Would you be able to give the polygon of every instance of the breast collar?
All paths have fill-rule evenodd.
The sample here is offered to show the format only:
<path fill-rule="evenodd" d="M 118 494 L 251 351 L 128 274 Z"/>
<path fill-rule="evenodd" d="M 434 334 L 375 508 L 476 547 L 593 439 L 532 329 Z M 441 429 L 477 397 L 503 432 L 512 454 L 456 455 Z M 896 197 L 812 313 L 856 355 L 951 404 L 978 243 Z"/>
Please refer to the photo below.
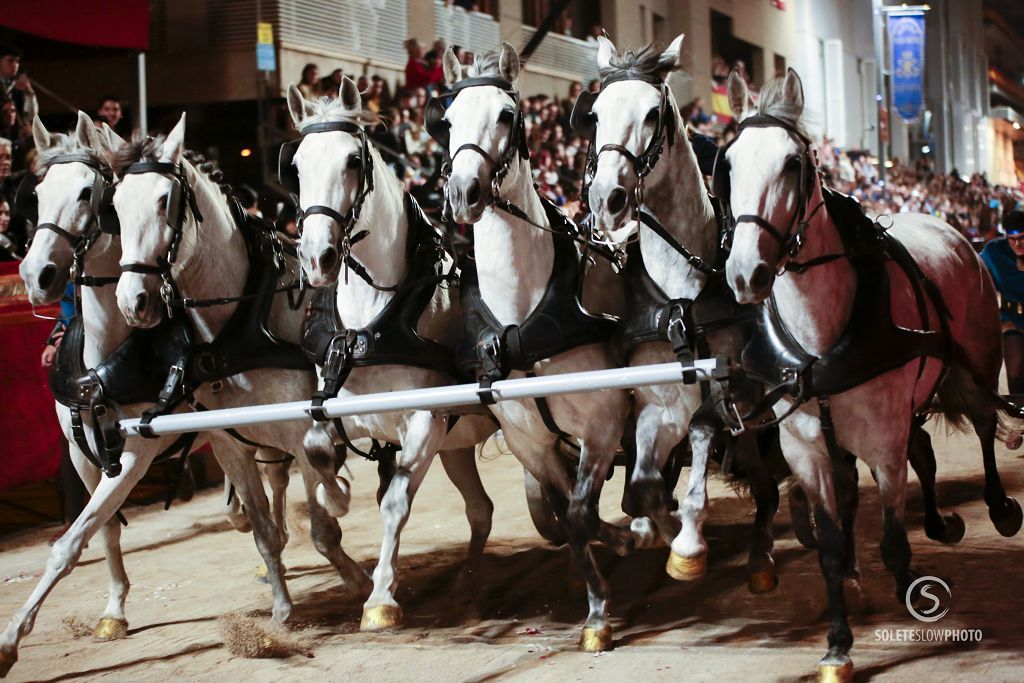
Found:
<path fill-rule="evenodd" d="M 581 300 L 584 263 L 570 235 L 571 227 L 562 213 L 549 200 L 541 199 L 551 225 L 561 225 L 566 232 L 566 237 L 554 239 L 554 260 L 551 274 L 540 302 L 520 325 L 502 325 L 484 301 L 480 289 L 475 264 L 469 259 L 463 264 L 461 286 L 464 320 L 464 329 L 456 355 L 460 373 L 475 377 L 480 371 L 494 380 L 505 378 L 512 370 L 531 371 L 534 363 L 579 346 L 604 341 L 612 337 L 618 325 L 618 319 L 611 316 L 591 314 L 583 308 Z"/>

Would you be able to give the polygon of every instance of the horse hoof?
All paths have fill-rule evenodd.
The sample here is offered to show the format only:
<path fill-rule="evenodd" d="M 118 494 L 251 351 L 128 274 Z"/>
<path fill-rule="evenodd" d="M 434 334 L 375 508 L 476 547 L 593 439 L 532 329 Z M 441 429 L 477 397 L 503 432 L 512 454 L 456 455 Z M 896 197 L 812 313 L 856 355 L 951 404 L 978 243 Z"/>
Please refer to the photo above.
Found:
<path fill-rule="evenodd" d="M 9 652 L 5 650 L 0 650 L 0 678 L 5 678 L 17 660 L 17 654 L 13 652 Z"/>
<path fill-rule="evenodd" d="M 1018 450 L 1024 443 L 1024 432 L 1014 430 L 1006 439 L 1005 442 L 1006 447 L 1010 450 Z"/>
<path fill-rule="evenodd" d="M 692 581 L 703 577 L 707 572 L 707 557 L 706 553 L 693 557 L 685 557 L 671 551 L 666 564 L 666 572 L 672 578 L 679 581 Z"/>
<path fill-rule="evenodd" d="M 609 626 L 605 626 L 600 629 L 596 629 L 584 627 L 581 634 L 579 645 L 580 650 L 586 652 L 603 652 L 611 649 L 612 643 L 612 632 Z"/>
<path fill-rule="evenodd" d="M 94 631 L 94 638 L 99 641 L 109 641 L 123 639 L 127 637 L 128 624 L 126 620 L 107 617 L 102 617 L 98 623 Z"/>
<path fill-rule="evenodd" d="M 852 683 L 854 676 L 854 669 L 852 661 L 849 657 L 844 657 L 838 658 L 827 658 L 819 664 L 819 672 L 818 679 L 819 683 Z"/>
<path fill-rule="evenodd" d="M 965 524 L 961 516 L 956 513 L 944 517 L 945 527 L 945 537 L 941 540 L 943 543 L 953 545 L 959 543 L 963 538 L 965 534 Z"/>
<path fill-rule="evenodd" d="M 748 591 L 753 594 L 761 594 L 773 591 L 779 584 L 779 580 L 774 565 L 767 570 L 748 573 L 747 580 Z"/>
<path fill-rule="evenodd" d="M 1024 517 L 1020 504 L 1016 500 L 1008 496 L 1005 499 L 1004 508 L 998 515 L 990 508 L 990 518 L 997 531 L 1004 537 L 1011 537 L 1017 534 L 1021 528 Z"/>
<path fill-rule="evenodd" d="M 344 477 L 336 477 L 337 485 L 329 490 L 323 483 L 317 485 L 315 497 L 318 504 L 326 510 L 328 514 L 334 517 L 339 518 L 346 516 L 349 510 L 350 496 L 350 487 L 348 482 Z"/>
<path fill-rule="evenodd" d="M 364 608 L 361 620 L 360 627 L 360 631 L 376 631 L 394 628 L 400 625 L 403 615 L 401 606 L 385 604 L 374 607 Z"/>

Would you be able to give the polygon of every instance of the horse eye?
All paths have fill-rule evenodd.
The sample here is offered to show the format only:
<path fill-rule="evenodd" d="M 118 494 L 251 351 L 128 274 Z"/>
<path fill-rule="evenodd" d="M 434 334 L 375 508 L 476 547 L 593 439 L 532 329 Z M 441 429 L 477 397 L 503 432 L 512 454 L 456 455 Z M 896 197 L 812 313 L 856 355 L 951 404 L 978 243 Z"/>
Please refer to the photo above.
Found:
<path fill-rule="evenodd" d="M 786 158 L 783 171 L 787 173 L 799 172 L 801 165 L 801 161 L 799 156 L 795 155 L 791 155 Z"/>
<path fill-rule="evenodd" d="M 86 187 L 82 189 L 78 198 L 78 201 L 88 202 L 91 198 L 91 193 L 92 187 Z"/>
<path fill-rule="evenodd" d="M 509 125 L 513 122 L 514 118 L 514 112 L 508 109 L 504 109 L 499 115 L 498 119 L 498 123 L 503 124 Z"/>
<path fill-rule="evenodd" d="M 346 167 L 351 170 L 355 170 L 359 169 L 362 165 L 362 158 L 356 155 L 354 155 L 349 157 L 347 162 Z"/>
<path fill-rule="evenodd" d="M 167 207 L 167 198 L 165 194 L 159 198 L 157 202 L 158 210 L 162 211 L 166 211 Z"/>
<path fill-rule="evenodd" d="M 652 108 L 645 117 L 644 124 L 656 124 L 658 118 L 660 114 L 660 108 Z"/>

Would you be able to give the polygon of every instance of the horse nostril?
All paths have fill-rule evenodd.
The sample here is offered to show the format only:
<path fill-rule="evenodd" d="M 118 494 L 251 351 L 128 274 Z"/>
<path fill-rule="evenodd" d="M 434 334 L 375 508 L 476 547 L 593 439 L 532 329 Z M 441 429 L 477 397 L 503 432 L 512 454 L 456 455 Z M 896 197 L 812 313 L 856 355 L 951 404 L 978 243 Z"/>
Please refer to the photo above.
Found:
<path fill-rule="evenodd" d="M 143 292 L 137 295 L 135 310 L 136 315 L 141 316 L 145 312 L 148 299 L 147 294 Z"/>
<path fill-rule="evenodd" d="M 331 272 L 337 263 L 338 259 L 338 250 L 332 246 L 324 250 L 319 258 L 319 265 L 322 273 L 327 273 Z"/>
<path fill-rule="evenodd" d="M 609 193 L 606 201 L 606 205 L 609 211 L 613 214 L 617 214 L 623 211 L 626 205 L 627 197 L 626 191 L 621 187 L 617 187 Z"/>
<path fill-rule="evenodd" d="M 745 291 L 746 285 L 745 279 L 741 276 L 736 276 L 734 279 L 734 291 L 738 293 Z"/>
<path fill-rule="evenodd" d="M 750 278 L 750 287 L 752 291 L 760 293 L 767 288 L 770 283 L 771 275 L 771 270 L 764 264 L 760 264 L 755 269 Z"/>
<path fill-rule="evenodd" d="M 479 201 L 481 197 L 481 187 L 478 179 L 474 178 L 471 182 L 467 190 L 466 195 L 467 204 L 470 206 L 476 205 Z"/>
<path fill-rule="evenodd" d="M 57 268 L 55 264 L 50 263 L 43 267 L 38 277 L 38 282 L 40 289 L 46 291 L 53 285 L 57 274 Z"/>

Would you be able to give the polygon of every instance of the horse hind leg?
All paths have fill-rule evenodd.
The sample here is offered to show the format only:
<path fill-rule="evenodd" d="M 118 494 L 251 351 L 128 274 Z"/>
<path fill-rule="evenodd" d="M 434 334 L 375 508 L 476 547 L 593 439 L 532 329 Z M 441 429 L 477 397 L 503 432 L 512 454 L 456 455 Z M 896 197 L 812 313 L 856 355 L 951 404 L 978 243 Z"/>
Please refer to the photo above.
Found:
<path fill-rule="evenodd" d="M 290 455 L 279 450 L 270 448 L 263 448 L 258 451 L 258 459 L 262 461 L 261 468 L 266 476 L 272 492 L 271 503 L 271 516 L 281 538 L 282 548 L 286 546 L 289 540 L 289 533 L 286 516 L 286 501 L 287 489 L 290 478 L 290 470 L 293 459 Z"/>
<path fill-rule="evenodd" d="M 995 457 L 995 439 L 997 427 L 997 418 L 994 413 L 989 415 L 972 417 L 972 422 L 982 446 L 983 462 L 985 474 L 985 501 L 989 509 L 989 517 L 997 531 L 1005 537 L 1012 537 L 1018 533 L 1024 521 L 1020 504 L 1013 498 L 1007 495 L 1000 479 Z"/>
<path fill-rule="evenodd" d="M 750 592 L 755 594 L 771 592 L 778 586 L 779 581 L 772 553 L 774 542 L 772 531 L 772 524 L 779 507 L 779 494 L 778 485 L 762 458 L 762 454 L 758 443 L 758 434 L 747 431 L 730 440 L 729 448 L 734 451 L 736 460 L 747 474 L 751 493 L 754 499 L 756 507 L 751 543 L 747 565 L 747 585 Z"/>
<path fill-rule="evenodd" d="M 250 523 L 245 514 L 244 508 L 236 491 L 234 485 L 226 475 L 224 481 L 224 495 L 226 515 L 230 523 L 235 530 L 244 533 L 250 532 L 252 528 Z"/>
<path fill-rule="evenodd" d="M 961 517 L 955 513 L 944 517 L 937 503 L 936 486 L 936 476 L 937 466 L 930 435 L 922 426 L 917 426 L 912 430 L 908 451 L 908 459 L 916 474 L 920 483 L 925 511 L 925 532 L 930 539 L 952 545 L 961 541 L 965 532 L 965 525 Z"/>
<path fill-rule="evenodd" d="M 466 514 L 471 530 L 471 536 L 466 560 L 458 579 L 454 595 L 467 600 L 476 596 L 479 590 L 479 573 L 485 545 L 491 531 L 494 506 L 483 487 L 475 461 L 475 448 L 469 448 L 441 451 L 439 455 L 445 472 L 464 498 Z"/>

